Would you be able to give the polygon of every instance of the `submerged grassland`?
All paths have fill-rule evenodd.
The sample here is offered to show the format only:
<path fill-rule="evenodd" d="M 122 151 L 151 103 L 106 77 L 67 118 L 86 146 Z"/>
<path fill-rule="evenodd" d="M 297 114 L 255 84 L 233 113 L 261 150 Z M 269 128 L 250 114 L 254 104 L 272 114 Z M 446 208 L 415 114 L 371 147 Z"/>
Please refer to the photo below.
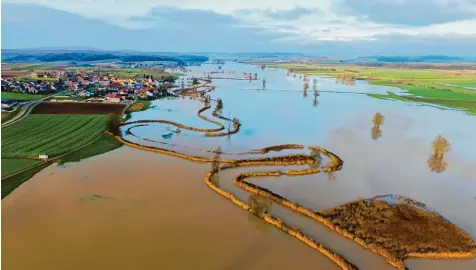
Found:
<path fill-rule="evenodd" d="M 406 90 L 410 95 L 398 95 L 391 91 L 386 94 L 367 94 L 376 98 L 418 102 L 433 104 L 446 107 L 465 110 L 470 113 L 476 113 L 476 71 L 472 70 L 447 70 L 425 69 L 402 69 L 379 67 L 369 67 L 353 65 L 320 65 L 298 64 L 276 64 L 269 67 L 282 68 L 295 73 L 310 75 L 330 76 L 338 78 L 346 77 L 355 80 L 365 80 L 371 84 L 384 86 L 397 87 Z"/>
<path fill-rule="evenodd" d="M 226 159 L 221 157 L 221 150 L 217 149 L 214 157 L 196 156 L 183 153 L 163 147 L 148 146 L 119 137 L 124 144 L 139 149 L 173 156 L 193 161 L 212 163 L 212 168 L 205 178 L 205 183 L 213 190 L 236 205 L 295 238 L 328 257 L 343 269 L 359 269 L 354 264 L 317 241 L 301 232 L 299 228 L 288 225 L 282 220 L 268 213 L 271 204 L 275 203 L 318 222 L 339 234 L 352 240 L 363 247 L 384 257 L 387 262 L 398 269 L 407 269 L 403 260 L 410 257 L 433 258 L 468 258 L 476 256 L 476 245 L 468 234 L 453 224 L 436 214 L 419 209 L 413 205 L 400 204 L 394 207 L 378 200 L 367 200 L 363 203 L 351 203 L 328 210 L 317 212 L 289 200 L 272 191 L 249 182 L 248 179 L 259 177 L 301 176 L 341 170 L 343 162 L 338 156 L 318 146 L 308 146 L 309 154 L 290 154 L 279 156 L 266 156 L 270 152 L 295 149 L 303 151 L 306 146 L 298 144 L 274 145 L 262 148 L 248 154 L 260 155 L 256 158 Z M 188 126 L 168 120 L 142 120 L 121 124 L 129 127 L 124 134 L 148 141 L 152 141 L 133 134 L 130 130 L 135 127 L 146 126 L 150 123 L 157 123 L 171 125 L 177 128 L 204 133 L 204 136 L 225 136 L 239 132 L 241 125 L 237 119 L 234 129 L 223 133 L 224 125 L 219 121 L 206 117 L 200 114 L 212 107 L 205 98 L 203 107 L 197 111 L 197 116 L 208 122 L 216 124 L 218 128 L 208 129 Z M 249 192 L 253 197 L 247 202 L 243 202 L 234 194 L 221 188 L 216 179 L 221 171 L 242 167 L 255 167 L 257 166 L 308 166 L 302 169 L 288 170 L 252 171 L 241 173 L 233 179 L 234 185 Z M 322 154 L 330 158 L 329 166 L 320 167 L 317 156 Z M 217 112 L 219 108 L 211 115 L 219 119 L 231 121 Z M 165 142 L 154 141 L 167 146 Z"/>

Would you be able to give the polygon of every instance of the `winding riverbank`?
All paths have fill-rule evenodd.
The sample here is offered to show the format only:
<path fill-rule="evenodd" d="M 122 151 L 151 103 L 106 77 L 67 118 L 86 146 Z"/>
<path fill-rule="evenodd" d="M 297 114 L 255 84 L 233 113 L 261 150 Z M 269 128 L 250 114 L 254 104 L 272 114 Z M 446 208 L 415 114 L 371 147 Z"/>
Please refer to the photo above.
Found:
<path fill-rule="evenodd" d="M 355 234 L 333 223 L 333 219 L 303 207 L 269 190 L 243 180 L 252 177 L 278 177 L 283 175 L 292 176 L 315 174 L 322 172 L 333 172 L 342 169 L 343 162 L 338 156 L 318 146 L 308 146 L 309 150 L 325 155 L 331 160 L 330 165 L 321 169 L 313 168 L 298 170 L 254 172 L 249 172 L 240 174 L 234 178 L 233 183 L 237 186 L 251 193 L 271 200 L 291 210 L 304 215 L 322 224 L 341 235 L 352 240 L 367 249 L 382 256 L 391 265 L 398 269 L 407 269 L 403 261 L 404 259 L 412 256 L 421 258 L 428 254 L 427 258 L 433 258 L 437 256 L 441 258 L 467 258 L 476 256 L 476 250 L 459 252 L 431 252 L 409 253 L 404 256 L 397 256 L 388 251 L 382 243 L 378 244 L 368 239 L 360 238 Z M 313 165 L 316 161 L 315 156 L 307 155 L 290 155 L 250 159 L 224 159 L 218 157 L 222 152 L 216 151 L 217 157 L 205 157 L 185 154 L 169 149 L 142 145 L 125 139 L 121 136 L 120 140 L 125 144 L 139 149 L 166 154 L 194 161 L 205 162 L 211 162 L 215 164 L 212 169 L 205 177 L 205 182 L 209 187 L 241 208 L 257 216 L 263 220 L 305 243 L 328 257 L 343 269 L 357 269 L 355 265 L 347 261 L 341 256 L 327 248 L 318 242 L 300 232 L 299 229 L 287 225 L 281 220 L 265 212 L 257 212 L 249 205 L 241 201 L 234 195 L 215 184 L 211 179 L 220 171 L 239 167 L 252 166 L 270 166 L 279 165 L 283 166 L 302 165 Z M 219 122 L 202 115 L 202 113 L 211 108 L 210 104 L 206 104 L 196 112 L 199 118 L 216 125 L 220 127 L 213 129 L 197 128 L 166 120 L 139 120 L 123 125 L 143 125 L 143 123 L 156 123 L 172 125 L 176 127 L 192 131 L 203 132 L 206 137 L 213 133 L 216 137 L 230 135 L 230 133 L 218 132 L 224 129 L 224 125 Z M 277 151 L 293 149 L 303 149 L 305 146 L 294 144 L 265 147 L 257 151 L 262 154 L 266 154 L 272 151 Z M 231 121 L 232 120 L 222 116 L 214 111 L 213 116 L 223 120 Z M 235 133 L 239 131 L 239 125 L 237 125 Z M 130 127 L 126 132 L 131 134 Z M 228 164 L 220 166 L 221 162 Z"/>

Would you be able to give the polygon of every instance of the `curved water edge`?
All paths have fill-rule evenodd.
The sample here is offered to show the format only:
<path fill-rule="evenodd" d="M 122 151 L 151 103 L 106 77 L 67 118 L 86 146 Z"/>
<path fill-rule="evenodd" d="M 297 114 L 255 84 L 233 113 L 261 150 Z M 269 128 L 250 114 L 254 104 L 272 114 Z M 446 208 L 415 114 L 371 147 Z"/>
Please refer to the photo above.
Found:
<path fill-rule="evenodd" d="M 194 161 L 202 162 L 227 163 L 222 166 L 215 166 L 205 178 L 206 184 L 215 191 L 243 209 L 248 211 L 269 223 L 293 236 L 327 256 L 343 269 L 356 269 L 356 267 L 334 252 L 302 233 L 296 228 L 284 224 L 282 220 L 266 213 L 257 213 L 247 204 L 239 200 L 233 194 L 222 189 L 210 179 L 220 171 L 243 166 L 278 165 L 310 165 L 316 162 L 315 157 L 310 155 L 289 155 L 273 157 L 250 159 L 224 159 L 217 157 L 206 157 L 190 155 L 168 149 L 137 144 L 122 137 L 118 137 L 125 144 L 143 150 L 162 153 Z M 384 257 L 387 262 L 398 269 L 406 269 L 402 259 L 391 254 L 381 246 L 372 243 L 368 243 L 346 230 L 333 224 L 330 219 L 320 214 L 288 200 L 271 191 L 244 181 L 247 177 L 255 177 L 279 176 L 283 175 L 292 176 L 314 174 L 321 172 L 320 168 L 312 168 L 308 169 L 283 171 L 278 170 L 272 171 L 243 173 L 235 177 L 233 183 L 237 186 L 253 194 L 270 199 L 283 206 L 310 218 L 315 220 L 341 235 L 352 240 L 367 249 Z M 122 124 L 123 126 L 136 125 L 127 129 L 127 134 L 132 134 L 130 130 L 135 127 L 149 123 L 157 123 L 171 125 L 183 129 L 205 133 L 205 136 L 214 136 L 219 137 L 237 133 L 241 125 L 237 124 L 233 131 L 225 132 L 218 132 L 225 129 L 222 123 L 201 115 L 201 113 L 211 108 L 210 103 L 198 110 L 197 115 L 205 121 L 218 125 L 220 127 L 213 129 L 195 128 L 171 121 L 163 120 L 140 120 Z M 409 253 L 406 257 L 433 258 L 468 258 L 476 256 L 476 251 L 471 252 L 416 253 Z M 332 161 L 331 166 L 322 168 L 322 172 L 331 172 L 340 170 L 343 164 L 342 160 L 336 155 L 318 146 L 309 146 L 308 149 L 324 154 Z M 303 149 L 304 145 L 293 144 L 264 147 L 256 150 L 263 155 L 271 151 L 278 151 L 286 149 Z M 220 119 L 232 121 L 214 111 L 212 115 Z M 217 150 L 216 154 L 222 154 Z M 257 152 L 245 152 L 249 154 Z"/>

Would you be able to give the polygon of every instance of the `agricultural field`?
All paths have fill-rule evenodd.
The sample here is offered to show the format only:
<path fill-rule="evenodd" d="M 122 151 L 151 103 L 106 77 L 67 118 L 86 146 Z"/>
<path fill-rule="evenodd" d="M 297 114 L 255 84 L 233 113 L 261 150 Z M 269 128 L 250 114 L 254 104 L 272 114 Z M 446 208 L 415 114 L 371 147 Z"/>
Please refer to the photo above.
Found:
<path fill-rule="evenodd" d="M 2 129 L 2 158 L 37 158 L 39 154 L 47 154 L 52 157 L 64 154 L 90 142 L 99 137 L 106 129 L 106 115 L 48 115 L 34 114 L 26 117 L 24 120 Z"/>
<path fill-rule="evenodd" d="M 18 106 L 15 110 L 8 112 L 1 112 L 1 121 L 2 123 L 11 119 L 17 115 L 20 111 L 21 110 L 21 106 L 24 106 L 22 105 Z"/>
<path fill-rule="evenodd" d="M 51 165 L 52 162 L 46 162 L 44 163 L 38 163 L 38 165 L 26 170 L 14 175 L 8 177 L 4 179 L 2 179 L 1 186 L 2 199 L 6 197 L 9 194 L 15 189 L 35 175 L 35 174 L 39 172 L 50 165 Z"/>
<path fill-rule="evenodd" d="M 23 93 L 7 92 L 2 92 L 1 95 L 1 99 L 4 100 L 38 100 L 46 97 L 45 95 L 27 94 Z"/>
<path fill-rule="evenodd" d="M 39 160 L 21 159 L 1 159 L 1 173 L 2 177 L 11 173 L 16 172 L 34 165 L 39 163 L 40 161 Z"/>
<path fill-rule="evenodd" d="M 39 63 L 5 63 L 7 64 L 2 64 L 2 71 L 9 71 L 7 70 L 16 71 L 28 71 L 43 70 L 59 68 L 57 64 Z"/>
<path fill-rule="evenodd" d="M 57 102 L 42 102 L 33 109 L 32 114 L 107 114 L 112 113 L 117 114 L 121 114 L 125 107 L 125 104 L 117 104 L 95 103 L 81 103 L 63 102 L 65 103 Z"/>
<path fill-rule="evenodd" d="M 387 95 L 370 94 L 370 96 L 377 98 L 394 99 L 406 101 L 423 102 L 453 108 L 465 110 L 470 113 L 476 113 L 476 90 L 468 88 L 471 87 L 476 87 L 476 71 L 458 70 L 403 69 L 397 69 L 368 67 L 351 65 L 317 65 L 295 64 L 277 64 L 268 67 L 283 68 L 298 73 L 312 75 L 320 75 L 336 77 L 344 75 L 348 75 L 358 79 L 365 80 L 371 84 L 402 88 L 414 96 L 401 97 L 392 92 Z"/>

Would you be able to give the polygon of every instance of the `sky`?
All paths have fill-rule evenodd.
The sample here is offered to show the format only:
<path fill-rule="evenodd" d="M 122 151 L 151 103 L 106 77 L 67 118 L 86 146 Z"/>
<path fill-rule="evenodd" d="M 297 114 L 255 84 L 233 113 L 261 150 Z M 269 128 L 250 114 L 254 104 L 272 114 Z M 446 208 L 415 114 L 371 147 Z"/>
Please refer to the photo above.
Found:
<path fill-rule="evenodd" d="M 2 0 L 2 48 L 84 47 L 111 50 L 132 50 L 158 52 L 296 52 L 326 56 L 402 55 L 441 54 L 459 56 L 476 56 L 476 0 L 285 0 L 89 0 Z"/>

